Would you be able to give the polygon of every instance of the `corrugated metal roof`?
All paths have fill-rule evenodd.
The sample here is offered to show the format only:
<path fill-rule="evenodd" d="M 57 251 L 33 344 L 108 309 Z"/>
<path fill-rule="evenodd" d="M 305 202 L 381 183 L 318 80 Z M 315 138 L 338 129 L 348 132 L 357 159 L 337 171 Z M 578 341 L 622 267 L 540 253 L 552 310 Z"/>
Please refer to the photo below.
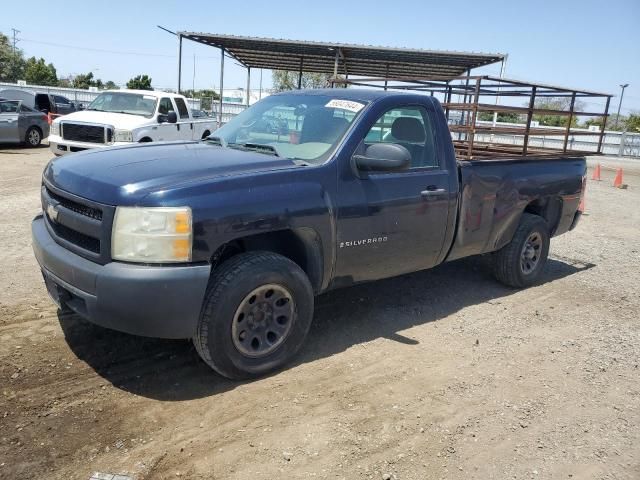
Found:
<path fill-rule="evenodd" d="M 296 71 L 302 70 L 306 72 L 333 73 L 336 54 L 339 59 L 338 74 L 345 75 L 383 77 L 391 79 L 408 77 L 421 78 L 453 78 L 464 74 L 467 70 L 498 62 L 504 59 L 504 54 L 495 54 L 398 48 L 336 43 L 332 43 L 238 36 L 193 32 L 178 32 L 182 37 L 200 43 L 224 49 L 234 58 L 246 67 Z"/>

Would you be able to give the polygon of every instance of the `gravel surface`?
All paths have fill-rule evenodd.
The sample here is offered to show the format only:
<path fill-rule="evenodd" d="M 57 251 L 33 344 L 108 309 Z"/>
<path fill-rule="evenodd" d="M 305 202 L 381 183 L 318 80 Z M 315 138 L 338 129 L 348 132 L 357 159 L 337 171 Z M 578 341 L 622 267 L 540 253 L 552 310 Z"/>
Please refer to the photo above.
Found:
<path fill-rule="evenodd" d="M 308 341 L 297 361 L 282 372 L 253 382 L 237 383 L 220 378 L 202 363 L 189 342 L 139 338 L 96 327 L 74 316 L 59 316 L 47 296 L 31 250 L 29 222 L 38 211 L 40 174 L 51 153 L 45 149 L 0 149 L 0 479 L 89 479 L 93 474 L 129 476 L 136 479 L 308 479 L 640 479 L 640 212 L 640 161 L 589 160 L 603 163 L 603 182 L 588 181 L 587 212 L 577 230 L 552 240 L 551 258 L 542 284 L 522 291 L 505 288 L 492 279 L 482 258 L 461 260 L 427 271 L 321 295 Z M 611 187 L 616 166 L 624 167 L 626 191 Z"/>

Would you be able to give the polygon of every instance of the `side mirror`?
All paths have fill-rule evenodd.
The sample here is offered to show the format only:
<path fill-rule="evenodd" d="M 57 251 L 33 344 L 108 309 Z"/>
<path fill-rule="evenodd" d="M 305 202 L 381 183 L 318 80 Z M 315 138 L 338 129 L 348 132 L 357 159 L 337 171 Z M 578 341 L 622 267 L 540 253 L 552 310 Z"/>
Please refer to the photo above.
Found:
<path fill-rule="evenodd" d="M 172 111 L 167 114 L 167 119 L 168 123 L 176 123 L 177 121 L 177 115 L 175 111 Z"/>
<path fill-rule="evenodd" d="M 353 158 L 358 169 L 362 171 L 380 171 L 389 172 L 400 171 L 408 169 L 411 163 L 411 154 L 406 148 L 398 144 L 386 143 L 378 143 L 368 146 L 364 155 L 354 155 Z"/>

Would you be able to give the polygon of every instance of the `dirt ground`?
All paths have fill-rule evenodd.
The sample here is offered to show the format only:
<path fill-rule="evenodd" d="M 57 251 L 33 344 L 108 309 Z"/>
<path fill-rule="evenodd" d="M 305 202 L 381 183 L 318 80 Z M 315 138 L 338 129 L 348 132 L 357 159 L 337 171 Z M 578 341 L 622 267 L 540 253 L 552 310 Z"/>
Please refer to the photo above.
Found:
<path fill-rule="evenodd" d="M 330 293 L 319 298 L 313 327 L 303 352 L 294 364 L 278 374 L 245 384 L 223 380 L 204 365 L 189 342 L 139 338 L 96 327 L 74 316 L 59 316 L 47 296 L 30 245 L 30 220 L 38 211 L 40 174 L 51 153 L 45 148 L 34 150 L 0 149 L 0 479 L 87 479 L 95 472 L 127 474 L 137 479 L 308 479 L 639 479 L 640 471 L 640 161 L 603 160 L 603 182 L 588 181 L 587 212 L 578 229 L 552 241 L 550 261 L 542 285 L 520 291 L 505 288 L 491 278 L 482 259 L 465 259 L 428 271 Z M 627 191 L 612 188 L 613 166 L 624 166 Z"/>

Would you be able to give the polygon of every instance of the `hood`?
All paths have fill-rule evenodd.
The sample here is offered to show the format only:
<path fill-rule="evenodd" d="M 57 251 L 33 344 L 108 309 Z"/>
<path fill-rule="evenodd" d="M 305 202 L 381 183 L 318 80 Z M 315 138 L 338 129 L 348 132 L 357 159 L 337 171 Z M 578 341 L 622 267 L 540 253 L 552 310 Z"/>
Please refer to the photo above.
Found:
<path fill-rule="evenodd" d="M 130 130 L 135 128 L 153 123 L 153 118 L 147 118 L 143 116 L 108 112 L 103 112 L 86 110 L 66 114 L 55 121 L 72 122 L 74 121 L 106 125 L 111 125 L 119 129 L 126 129 Z"/>
<path fill-rule="evenodd" d="M 44 172 L 45 179 L 62 190 L 101 203 L 112 205 L 134 205 L 151 193 L 166 191 L 188 184 L 210 181 L 215 178 L 296 167 L 295 163 L 291 160 L 258 153 L 241 151 L 199 142 L 159 142 L 150 144 L 90 150 L 56 158 L 50 161 Z"/>

